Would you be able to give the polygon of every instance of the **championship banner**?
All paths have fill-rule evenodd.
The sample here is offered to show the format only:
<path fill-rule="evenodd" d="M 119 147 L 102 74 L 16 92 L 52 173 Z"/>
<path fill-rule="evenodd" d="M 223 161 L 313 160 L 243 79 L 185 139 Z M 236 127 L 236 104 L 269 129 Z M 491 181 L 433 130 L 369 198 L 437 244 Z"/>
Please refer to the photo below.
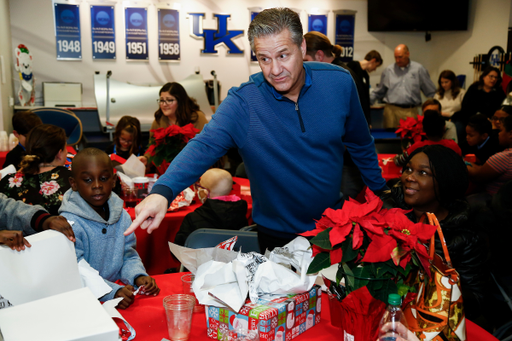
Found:
<path fill-rule="evenodd" d="M 261 12 L 262 8 L 258 7 L 251 7 L 253 8 L 248 8 L 250 12 L 250 22 Z M 250 59 L 251 57 L 251 62 L 257 62 L 257 59 L 255 53 L 254 53 L 251 48 Z"/>
<path fill-rule="evenodd" d="M 115 19 L 114 6 L 91 6 L 91 26 L 92 48 L 92 59 L 116 59 L 115 30 Z"/>
<path fill-rule="evenodd" d="M 310 14 L 308 18 L 308 28 L 309 26 L 308 32 L 315 31 L 319 32 L 327 36 L 327 15 L 325 14 Z"/>
<path fill-rule="evenodd" d="M 336 16 L 335 37 L 335 45 L 340 45 L 343 49 L 340 57 L 343 62 L 348 62 L 353 60 L 354 48 L 354 39 L 355 21 L 355 17 L 356 11 L 348 10 L 339 10 L 334 12 Z"/>
<path fill-rule="evenodd" d="M 81 60 L 82 58 L 80 22 L 80 14 L 79 5 L 73 5 L 54 3 L 54 10 L 55 26 L 56 44 L 57 60 Z"/>
<path fill-rule="evenodd" d="M 147 8 L 125 8 L 125 24 L 126 46 L 126 59 L 131 60 L 148 60 L 148 43 L 147 20 Z"/>
<path fill-rule="evenodd" d="M 158 8 L 158 30 L 159 40 L 158 49 L 159 51 L 158 55 L 160 60 L 180 60 L 180 51 L 179 28 L 179 11 L 170 9 Z"/>

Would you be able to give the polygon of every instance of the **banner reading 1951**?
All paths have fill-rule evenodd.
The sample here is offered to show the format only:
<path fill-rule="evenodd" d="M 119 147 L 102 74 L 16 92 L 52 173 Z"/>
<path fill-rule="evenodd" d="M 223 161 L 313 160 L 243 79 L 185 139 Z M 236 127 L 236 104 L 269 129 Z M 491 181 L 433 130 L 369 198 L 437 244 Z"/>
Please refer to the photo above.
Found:
<path fill-rule="evenodd" d="M 92 47 L 92 59 L 116 59 L 115 31 L 115 23 L 114 6 L 91 6 L 91 25 Z"/>
<path fill-rule="evenodd" d="M 179 13 L 177 10 L 158 8 L 158 32 L 159 40 L 158 51 L 159 60 L 180 60 L 180 51 L 179 28 Z"/>
<path fill-rule="evenodd" d="M 79 5 L 72 5 L 56 3 L 54 4 L 55 16 L 55 22 L 56 44 L 57 60 L 81 60 L 82 58 L 80 23 Z"/>
<path fill-rule="evenodd" d="M 148 43 L 147 20 L 147 8 L 125 8 L 125 21 L 126 43 L 126 59 L 131 60 L 148 60 Z"/>

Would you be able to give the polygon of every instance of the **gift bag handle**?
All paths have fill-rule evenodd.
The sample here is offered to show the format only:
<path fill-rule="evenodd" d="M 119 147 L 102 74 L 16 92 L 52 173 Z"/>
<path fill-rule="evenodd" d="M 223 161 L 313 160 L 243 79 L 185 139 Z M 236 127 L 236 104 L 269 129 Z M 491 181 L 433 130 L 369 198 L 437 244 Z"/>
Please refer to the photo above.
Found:
<path fill-rule="evenodd" d="M 452 267 L 451 258 L 450 258 L 444 235 L 441 228 L 438 220 L 435 214 L 426 212 L 426 215 L 428 219 L 430 225 L 436 226 L 436 230 L 439 236 L 444 254 L 444 258 L 449 267 Z M 431 237 L 429 253 L 431 259 L 433 259 L 435 251 L 435 234 Z M 420 222 L 423 222 L 425 218 L 425 214 L 421 219 Z"/>

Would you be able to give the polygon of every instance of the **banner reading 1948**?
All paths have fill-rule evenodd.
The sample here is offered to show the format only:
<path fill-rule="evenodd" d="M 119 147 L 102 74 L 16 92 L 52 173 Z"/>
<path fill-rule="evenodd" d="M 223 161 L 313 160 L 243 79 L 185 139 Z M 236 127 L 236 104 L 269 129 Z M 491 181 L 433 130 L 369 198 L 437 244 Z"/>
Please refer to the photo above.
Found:
<path fill-rule="evenodd" d="M 92 55 L 93 59 L 116 59 L 115 31 L 115 23 L 114 6 L 91 6 L 91 24 L 92 46 Z"/>
<path fill-rule="evenodd" d="M 147 20 L 147 8 L 125 8 L 125 20 L 126 42 L 126 59 L 131 60 L 148 60 L 148 43 Z"/>
<path fill-rule="evenodd" d="M 80 23 L 79 5 L 72 5 L 56 3 L 54 5 L 55 17 L 56 48 L 57 56 L 57 60 L 81 60 L 82 58 Z"/>
<path fill-rule="evenodd" d="M 159 41 L 158 50 L 159 60 L 180 60 L 180 51 L 179 28 L 179 13 L 177 10 L 158 8 L 158 33 Z"/>

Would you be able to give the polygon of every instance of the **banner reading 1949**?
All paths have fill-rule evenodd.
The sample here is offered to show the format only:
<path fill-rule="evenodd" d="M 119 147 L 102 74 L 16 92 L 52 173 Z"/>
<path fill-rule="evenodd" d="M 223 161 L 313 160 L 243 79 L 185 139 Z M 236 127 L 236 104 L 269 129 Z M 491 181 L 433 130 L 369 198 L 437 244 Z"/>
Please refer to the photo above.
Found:
<path fill-rule="evenodd" d="M 79 5 L 72 5 L 56 3 L 54 5 L 55 17 L 56 48 L 57 56 L 57 60 L 81 60 L 82 58 L 80 22 L 80 18 Z"/>
<path fill-rule="evenodd" d="M 147 8 L 125 8 L 125 20 L 126 42 L 126 59 L 131 60 L 148 60 L 148 43 L 147 20 Z"/>
<path fill-rule="evenodd" d="M 115 23 L 114 6 L 91 6 L 91 24 L 92 46 L 92 55 L 93 59 L 116 59 L 115 31 Z"/>

